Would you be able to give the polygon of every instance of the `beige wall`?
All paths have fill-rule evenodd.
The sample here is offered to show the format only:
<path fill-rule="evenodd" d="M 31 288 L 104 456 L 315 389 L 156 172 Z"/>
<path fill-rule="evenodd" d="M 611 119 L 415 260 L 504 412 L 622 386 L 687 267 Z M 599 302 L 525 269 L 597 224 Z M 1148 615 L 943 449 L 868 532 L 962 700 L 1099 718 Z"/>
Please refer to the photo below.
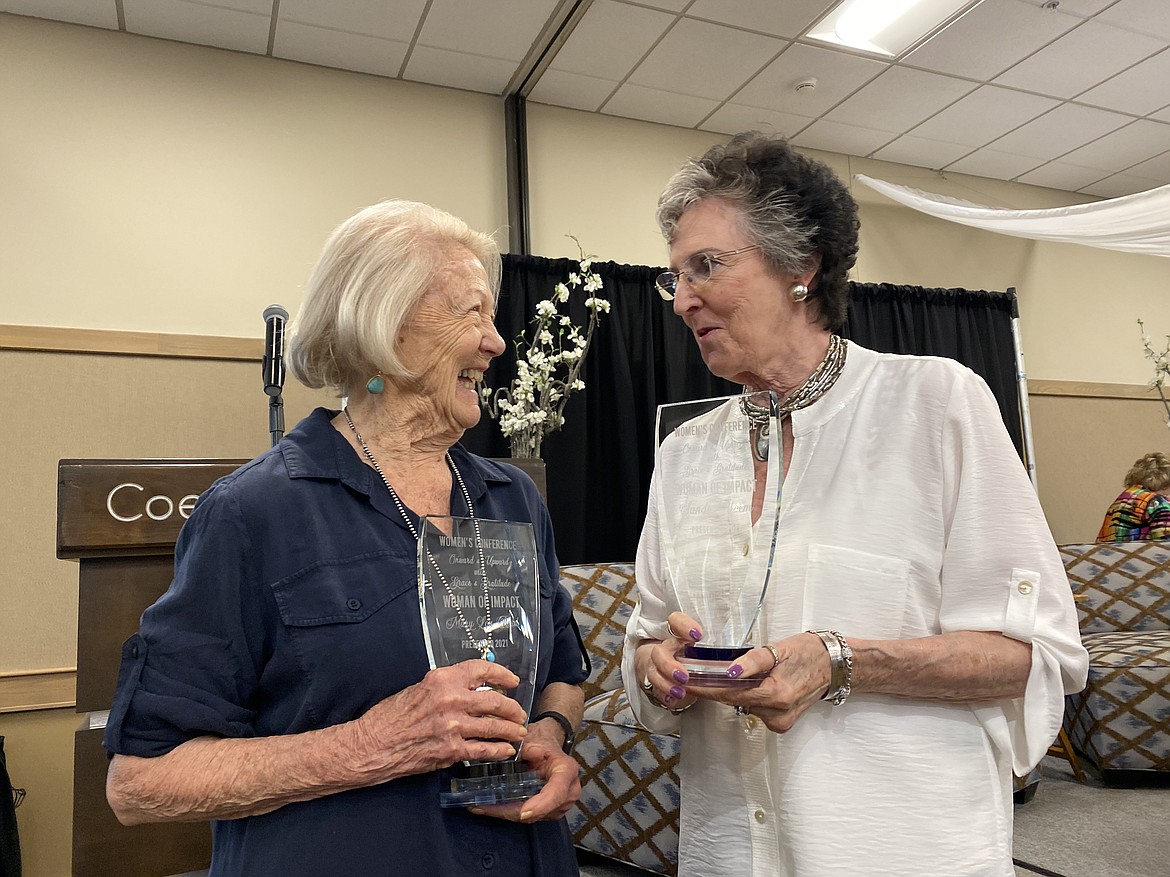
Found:
<path fill-rule="evenodd" d="M 255 337 L 259 313 L 274 300 L 295 311 L 303 284 L 329 230 L 359 208 L 390 196 L 429 201 L 488 231 L 506 228 L 503 113 L 498 99 L 112 32 L 0 14 L 0 156 L 0 252 L 4 268 L 0 323 Z"/>
<path fill-rule="evenodd" d="M 502 103 L 495 98 L 0 14 L 0 339 L 5 325 L 172 333 L 257 339 L 262 308 L 276 300 L 295 313 L 303 283 L 328 230 L 359 207 L 390 195 L 430 201 L 507 240 Z M 251 456 L 267 446 L 267 414 L 256 361 L 4 350 L 0 340 L 0 443 L 13 462 L 0 485 L 0 674 L 69 667 L 75 662 L 76 566 L 54 557 L 56 462 L 63 457 Z M 916 214 L 853 182 L 862 211 L 862 251 L 855 274 L 859 280 L 1019 290 L 1029 374 L 1059 391 L 1062 380 L 1140 386 L 1152 372 L 1140 351 L 1135 321 L 1140 315 L 1154 334 L 1170 333 L 1170 261 L 1026 241 L 973 231 Z M 531 104 L 528 113 L 533 250 L 544 256 L 575 256 L 571 233 L 599 258 L 637 264 L 663 264 L 665 251 L 652 221 L 656 193 L 681 160 L 720 139 L 714 135 Z M 1158 402 L 1054 396 L 1032 398 L 1041 496 L 1058 542 L 1091 539 L 1125 469 L 1139 453 L 1170 444 Z M 17 780 L 31 791 L 21 817 L 28 877 L 61 877 L 68 866 L 68 810 L 30 806 L 70 789 L 74 719 L 69 710 L 0 714 Z M 987 204 L 1024 208 L 1058 206 L 1080 200 L 1066 193 L 822 153 L 844 179 L 857 172 Z M 288 425 L 326 397 L 289 385 L 285 400 Z"/>
<path fill-rule="evenodd" d="M 24 877 L 64 877 L 70 873 L 72 832 L 73 762 L 73 737 L 81 721 L 71 708 L 16 714 L 0 714 L 0 736 L 4 737 L 4 747 L 12 784 L 27 791 L 24 802 L 16 812 L 22 852 Z"/>

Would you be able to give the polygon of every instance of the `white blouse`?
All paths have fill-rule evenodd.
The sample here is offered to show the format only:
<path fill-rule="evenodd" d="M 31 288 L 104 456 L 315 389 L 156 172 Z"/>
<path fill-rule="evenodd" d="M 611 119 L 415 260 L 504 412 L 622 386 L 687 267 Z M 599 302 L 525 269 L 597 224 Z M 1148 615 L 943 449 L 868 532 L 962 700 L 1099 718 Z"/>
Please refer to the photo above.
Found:
<path fill-rule="evenodd" d="M 634 672 L 634 650 L 641 639 L 667 637 L 666 617 L 680 607 L 668 570 L 679 568 L 676 546 L 666 553 L 658 507 L 659 473 L 655 473 L 636 563 L 639 601 L 627 628 L 622 674 L 637 718 L 652 731 L 681 733 L 680 876 L 739 874 L 822 877 L 832 871 L 895 877 L 1013 877 L 1011 771 L 1024 776 L 1042 757 L 1060 729 L 1065 695 L 1083 688 L 1088 668 L 1068 582 L 1045 518 L 986 384 L 966 367 L 948 359 L 878 354 L 850 342 L 843 374 L 822 399 L 792 415 L 795 444 L 780 504 L 779 540 L 756 643 L 775 641 L 807 629 L 832 628 L 849 638 L 900 639 L 964 630 L 996 631 L 1032 645 L 1032 667 L 1021 699 L 968 705 L 855 693 L 840 707 L 817 702 L 782 736 L 718 703 L 701 701 L 678 717 L 646 701 Z M 710 514 L 726 537 L 705 539 L 710 569 L 749 570 L 768 552 L 772 531 L 768 507 L 755 528 L 743 514 Z"/>

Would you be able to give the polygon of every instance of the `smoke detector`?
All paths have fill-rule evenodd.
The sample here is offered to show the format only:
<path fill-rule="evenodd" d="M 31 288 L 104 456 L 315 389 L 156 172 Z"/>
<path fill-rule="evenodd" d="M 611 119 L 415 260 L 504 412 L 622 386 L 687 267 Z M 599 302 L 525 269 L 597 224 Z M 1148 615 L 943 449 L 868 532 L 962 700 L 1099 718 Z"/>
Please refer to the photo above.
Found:
<path fill-rule="evenodd" d="M 797 94 L 804 95 L 811 95 L 814 91 L 818 83 L 816 78 L 810 77 L 799 81 L 795 84 L 794 89 Z"/>

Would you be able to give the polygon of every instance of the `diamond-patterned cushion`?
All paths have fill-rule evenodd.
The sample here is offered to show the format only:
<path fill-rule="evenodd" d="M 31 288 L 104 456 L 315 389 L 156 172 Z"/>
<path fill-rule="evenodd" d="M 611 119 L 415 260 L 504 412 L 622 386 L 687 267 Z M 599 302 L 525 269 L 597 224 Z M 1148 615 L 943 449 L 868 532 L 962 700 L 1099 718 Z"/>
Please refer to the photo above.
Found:
<path fill-rule="evenodd" d="M 561 569 L 561 583 L 573 596 L 574 613 L 592 663 L 592 672 L 584 687 L 587 699 L 584 720 L 573 752 L 581 768 L 582 795 L 567 817 L 576 846 L 661 874 L 674 875 L 677 871 L 679 784 L 677 773 L 680 747 L 677 736 L 653 734 L 636 723 L 622 684 L 620 668 L 626 624 L 633 610 L 635 583 L 633 564 L 569 565 Z"/>
<path fill-rule="evenodd" d="M 566 566 L 561 568 L 561 582 L 573 597 L 574 614 L 592 663 L 592 672 L 583 686 L 587 701 L 604 692 L 621 688 L 621 657 L 626 625 L 634 607 L 636 586 L 633 563 Z"/>
<path fill-rule="evenodd" d="M 1128 542 L 1061 546 L 1061 552 L 1078 604 L 1082 641 L 1091 658 L 1087 689 L 1066 699 L 1065 727 L 1076 748 L 1093 760 L 1101 770 L 1170 770 L 1170 545 L 1164 542 Z"/>
<path fill-rule="evenodd" d="M 1060 546 L 1060 551 L 1073 590 L 1078 596 L 1077 604 L 1082 635 L 1116 631 L 1170 630 L 1170 542 L 1122 542 L 1081 544 Z"/>

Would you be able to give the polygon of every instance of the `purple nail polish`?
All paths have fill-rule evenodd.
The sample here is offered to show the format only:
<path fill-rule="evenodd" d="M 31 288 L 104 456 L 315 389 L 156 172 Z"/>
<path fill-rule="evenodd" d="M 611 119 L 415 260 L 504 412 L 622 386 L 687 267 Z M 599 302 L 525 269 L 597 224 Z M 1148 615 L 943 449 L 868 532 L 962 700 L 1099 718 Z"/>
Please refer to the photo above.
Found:
<path fill-rule="evenodd" d="M 685 696 L 685 691 L 682 687 L 675 686 L 670 689 L 670 693 L 671 697 L 676 699 L 680 699 Z"/>
<path fill-rule="evenodd" d="M 681 684 L 685 685 L 689 680 L 688 674 L 680 669 L 674 671 L 673 676 L 674 679 Z"/>
<path fill-rule="evenodd" d="M 693 628 L 688 632 L 693 641 L 697 642 L 702 639 L 702 634 L 697 628 Z"/>
<path fill-rule="evenodd" d="M 727 674 L 728 677 L 734 679 L 739 677 L 743 672 L 742 666 L 738 664 L 734 664 L 728 669 Z"/>

